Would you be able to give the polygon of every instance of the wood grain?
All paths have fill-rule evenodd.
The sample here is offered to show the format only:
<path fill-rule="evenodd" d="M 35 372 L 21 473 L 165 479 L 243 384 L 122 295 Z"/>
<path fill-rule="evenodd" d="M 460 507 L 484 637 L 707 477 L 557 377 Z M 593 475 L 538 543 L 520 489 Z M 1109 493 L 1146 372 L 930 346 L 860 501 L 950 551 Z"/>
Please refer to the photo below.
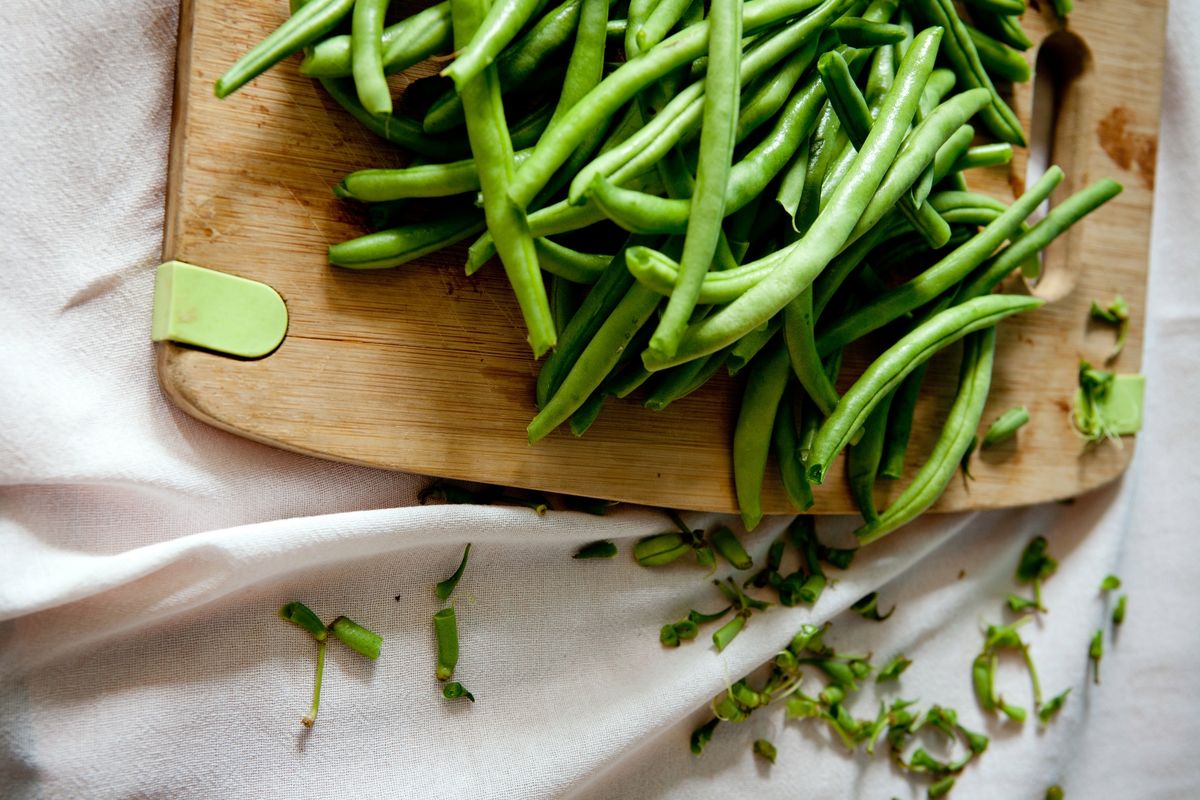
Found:
<path fill-rule="evenodd" d="M 164 256 L 263 281 L 281 293 L 291 314 L 288 336 L 276 353 L 258 361 L 242 361 L 167 343 L 159 346 L 159 377 L 165 391 L 184 411 L 219 427 L 271 445 L 330 459 L 439 476 L 687 509 L 735 510 L 729 453 L 737 386 L 725 377 L 659 413 L 632 402 L 610 403 L 584 439 L 560 430 L 532 448 L 525 440 L 536 372 L 515 304 L 498 268 L 464 277 L 461 250 L 444 252 L 396 270 L 362 275 L 326 265 L 325 246 L 366 232 L 360 211 L 332 197 L 331 188 L 349 170 L 403 164 L 403 154 L 359 127 L 287 62 L 223 102 L 213 98 L 212 83 L 224 68 L 281 21 L 285 4 L 230 0 L 188 0 L 182 11 Z M 1069 174 L 1056 198 L 1107 175 L 1124 183 L 1126 192 L 1065 235 L 1047 254 L 1047 277 L 1037 290 L 1054 300 L 1040 311 L 1001 324 L 996 372 L 984 424 L 1015 404 L 1027 404 L 1033 417 L 1018 441 L 977 455 L 969 488 L 957 479 L 934 509 L 944 511 L 1012 506 L 1072 496 L 1116 478 L 1132 458 L 1133 442 L 1084 449 L 1068 420 L 1080 356 L 1100 362 L 1113 344 L 1112 330 L 1088 324 L 1090 301 L 1122 293 L 1133 307 L 1133 330 L 1116 368 L 1131 373 L 1139 368 L 1162 67 L 1166 0 L 1087 0 L 1064 27 L 1045 10 L 1024 15 L 1031 37 L 1085 49 L 1083 73 L 1061 100 L 1054 156 Z M 915 426 L 910 463 L 929 450 L 952 396 L 958 349 L 935 358 Z M 1025 158 L 1020 152 L 1011 166 L 971 175 L 972 185 L 1008 201 L 1024 184 Z M 816 513 L 841 513 L 853 510 L 839 465 L 817 491 Z M 778 482 L 769 477 L 763 502 L 769 513 L 790 512 Z M 1028 128 L 1032 89 L 1017 86 L 1013 104 Z M 863 356 L 849 355 L 846 380 L 864 367 Z M 890 484 L 879 491 L 881 504 L 902 487 Z"/>

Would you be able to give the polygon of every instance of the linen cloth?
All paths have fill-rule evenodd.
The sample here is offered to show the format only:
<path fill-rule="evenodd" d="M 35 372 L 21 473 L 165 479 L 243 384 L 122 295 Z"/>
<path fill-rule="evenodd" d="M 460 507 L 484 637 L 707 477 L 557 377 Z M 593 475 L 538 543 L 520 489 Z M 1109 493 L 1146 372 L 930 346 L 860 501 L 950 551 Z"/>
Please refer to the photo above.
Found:
<path fill-rule="evenodd" d="M 813 609 L 776 609 L 758 616 L 722 655 L 702 641 L 665 651 L 656 640 L 661 623 L 717 604 L 702 571 L 683 565 L 650 572 L 627 558 L 632 540 L 668 526 L 653 509 L 621 508 L 606 518 L 498 507 L 414 506 L 425 479 L 314 460 L 238 439 L 177 412 L 157 388 L 149 332 L 154 266 L 159 262 L 178 6 L 169 0 L 5 1 L 0 8 L 0 248 L 5 281 L 0 300 L 0 796 L 51 798 L 459 797 L 542 798 L 919 797 L 926 784 L 908 780 L 880 756 L 848 755 L 822 726 L 784 722 L 782 710 L 758 711 L 745 726 L 722 725 L 700 760 L 688 753 L 687 736 L 725 685 L 770 659 L 803 621 L 835 621 L 828 640 L 842 650 L 872 650 L 878 663 L 901 651 L 915 661 L 897 687 L 878 693 L 956 707 L 963 723 L 993 737 L 989 751 L 961 775 L 955 798 L 1037 798 L 1056 781 L 1074 798 L 1200 797 L 1192 665 L 1200 650 L 1193 576 L 1200 545 L 1189 500 L 1200 472 L 1187 444 L 1195 431 L 1200 294 L 1197 143 L 1200 4 L 1180 2 L 1171 6 L 1143 372 L 1148 376 L 1146 425 L 1125 478 L 1072 504 L 925 519 L 865 551 Z M 1061 569 L 1044 587 L 1050 614 L 1026 629 L 1047 696 L 1073 689 L 1060 718 L 1044 730 L 984 719 L 972 697 L 969 668 L 984 622 L 1008 619 L 1001 607 L 1020 551 L 1032 535 L 1045 534 Z M 276 619 L 276 607 L 300 598 L 325 619 L 344 613 L 384 635 L 383 656 L 373 664 L 336 645 L 329 650 L 320 718 L 311 732 L 297 724 L 312 692 L 313 646 L 304 634 Z M 475 545 L 456 598 L 463 651 L 457 674 L 479 702 L 444 702 L 433 677 L 432 585 L 452 571 L 466 541 Z M 1106 646 L 1102 685 L 1091 684 L 1086 653 L 1092 631 L 1110 626 L 1098 583 L 1109 571 L 1121 575 L 1131 599 L 1126 624 Z M 883 625 L 863 621 L 845 608 L 872 589 L 896 615 Z M 573 549 L 598 537 L 617 540 L 623 555 L 612 562 L 574 562 Z M 999 681 L 1006 697 L 1029 706 L 1027 680 L 1017 664 L 1004 662 Z M 759 557 L 787 521 L 772 518 L 745 541 Z M 749 753 L 759 736 L 778 745 L 779 762 L 770 767 Z M 850 706 L 857 716 L 874 716 L 870 687 Z"/>

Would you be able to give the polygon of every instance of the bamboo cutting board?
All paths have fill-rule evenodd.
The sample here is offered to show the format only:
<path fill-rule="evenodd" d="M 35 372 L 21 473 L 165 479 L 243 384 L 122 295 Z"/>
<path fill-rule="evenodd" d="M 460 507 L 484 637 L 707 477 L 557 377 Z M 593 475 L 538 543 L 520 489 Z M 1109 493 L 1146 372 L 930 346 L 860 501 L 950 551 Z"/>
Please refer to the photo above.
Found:
<path fill-rule="evenodd" d="M 159 382 L 175 404 L 204 421 L 249 438 L 315 456 L 409 472 L 678 508 L 735 511 L 730 456 L 737 386 L 726 377 L 659 413 L 632 402 L 610 402 L 582 440 L 562 429 L 533 447 L 525 443 L 536 371 L 515 304 L 498 267 L 465 278 L 461 251 L 443 252 L 395 270 L 357 274 L 326 265 L 325 246 L 366 232 L 360 210 L 334 198 L 330 189 L 347 171 L 404 164 L 403 155 L 353 122 L 288 61 L 223 102 L 213 98 L 212 83 L 222 71 L 283 19 L 286 3 L 245 0 L 185 0 L 181 19 L 164 256 L 267 283 L 285 299 L 290 319 L 286 340 L 273 354 L 258 360 L 240 360 L 164 342 L 158 345 Z M 1123 182 L 1126 192 L 1074 228 L 1048 251 L 1046 277 L 1036 291 L 1052 300 L 1042 310 L 1001 323 L 995 375 L 984 425 L 1013 405 L 1026 404 L 1033 418 L 1012 443 L 975 456 L 970 486 L 956 479 L 934 510 L 993 508 L 1070 497 L 1114 479 L 1132 458 L 1133 440 L 1085 449 L 1068 422 L 1080 356 L 1100 364 L 1113 343 L 1112 330 L 1088 323 L 1089 302 L 1122 293 L 1133 309 L 1132 331 L 1115 369 L 1135 373 L 1139 367 L 1160 97 L 1166 0 L 1082 0 L 1065 27 L 1032 0 L 1023 22 L 1031 37 L 1079 73 L 1059 89 L 1053 156 L 1068 175 L 1056 198 L 1107 175 Z M 950 403 L 957 371 L 957 349 L 934 360 L 910 445 L 910 466 L 929 450 Z M 1023 188 L 1026 162 L 1020 151 L 1011 166 L 968 175 L 972 186 L 1007 200 Z M 816 513 L 854 511 L 839 466 L 817 490 Z M 763 498 L 767 512 L 790 512 L 772 467 Z M 1033 84 L 1016 87 L 1013 104 L 1029 131 Z M 843 374 L 856 375 L 864 363 L 849 357 Z M 878 500 L 884 503 L 902 487 L 885 485 Z"/>

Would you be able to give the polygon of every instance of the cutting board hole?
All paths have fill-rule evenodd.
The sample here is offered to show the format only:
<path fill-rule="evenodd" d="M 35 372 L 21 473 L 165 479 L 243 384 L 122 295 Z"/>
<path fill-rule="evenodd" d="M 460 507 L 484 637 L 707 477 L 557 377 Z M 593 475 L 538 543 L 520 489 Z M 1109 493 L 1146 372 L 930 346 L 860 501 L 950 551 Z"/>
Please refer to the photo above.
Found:
<path fill-rule="evenodd" d="M 1087 78 L 1092 68 L 1092 55 L 1084 41 L 1070 31 L 1060 30 L 1049 35 L 1039 46 L 1034 71 L 1029 147 L 1024 185 L 1030 186 L 1039 179 L 1050 165 L 1058 164 L 1067 176 L 1051 197 L 1034 212 L 1029 221 L 1031 225 L 1044 217 L 1055 201 L 1064 198 L 1085 182 L 1087 172 L 1084 122 L 1090 82 Z M 1033 293 L 1049 301 L 1060 299 L 1070 293 L 1078 279 L 1078 266 L 1070 268 L 1068 255 L 1078 230 L 1073 229 L 1059 238 L 1040 254 L 1042 268 L 1040 278 L 1025 278 Z"/>

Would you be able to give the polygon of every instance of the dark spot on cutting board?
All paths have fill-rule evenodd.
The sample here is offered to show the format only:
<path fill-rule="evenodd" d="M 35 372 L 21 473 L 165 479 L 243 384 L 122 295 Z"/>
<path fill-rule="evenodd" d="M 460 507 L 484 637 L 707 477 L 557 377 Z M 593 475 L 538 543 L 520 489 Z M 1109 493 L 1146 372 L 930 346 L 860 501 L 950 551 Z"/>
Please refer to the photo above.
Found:
<path fill-rule="evenodd" d="M 1067 400 L 1059 399 L 1055 401 L 1056 406 L 1065 413 L 1070 413 L 1072 409 L 1070 404 Z"/>
<path fill-rule="evenodd" d="M 1025 193 L 1025 183 L 1024 176 L 1019 174 L 1014 170 L 1010 170 L 1008 176 L 1008 181 L 1013 193 L 1014 197 L 1019 197 Z"/>
<path fill-rule="evenodd" d="M 1129 171 L 1136 170 L 1147 188 L 1153 189 L 1155 175 L 1155 162 L 1158 142 L 1156 136 L 1137 132 L 1133 130 L 1135 123 L 1132 113 L 1125 106 L 1116 106 L 1103 118 L 1097 124 L 1097 136 L 1102 147 L 1106 153 L 1121 169 Z"/>
<path fill-rule="evenodd" d="M 957 579 L 962 580 L 966 575 L 967 574 L 965 569 L 960 569 L 959 573 L 958 574 Z"/>

